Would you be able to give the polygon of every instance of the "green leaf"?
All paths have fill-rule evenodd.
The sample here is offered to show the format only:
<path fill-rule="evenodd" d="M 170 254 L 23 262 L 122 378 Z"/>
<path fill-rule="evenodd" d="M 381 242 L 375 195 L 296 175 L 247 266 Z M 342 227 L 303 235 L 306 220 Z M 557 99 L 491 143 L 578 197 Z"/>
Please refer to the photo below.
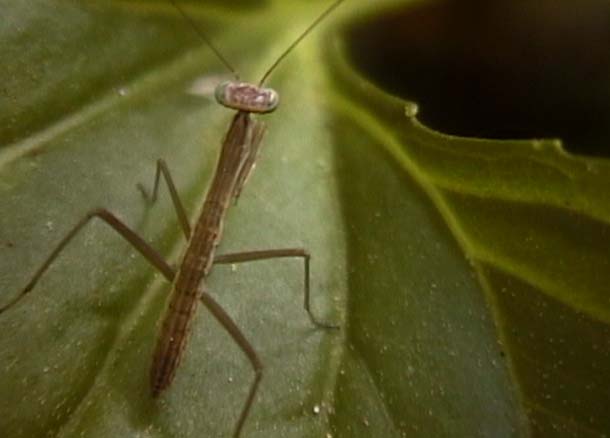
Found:
<path fill-rule="evenodd" d="M 321 318 L 342 324 L 339 333 L 313 329 L 302 307 L 302 267 L 299 261 L 281 260 L 215 267 L 208 287 L 252 343 L 266 367 L 262 385 L 242 436 L 280 437 L 481 436 L 603 436 L 610 428 L 607 417 L 610 345 L 608 283 L 610 203 L 605 195 L 610 169 L 607 160 L 576 158 L 565 153 L 556 141 L 496 141 L 446 136 L 424 127 L 415 119 L 416 107 L 375 87 L 353 68 L 349 58 L 348 26 L 409 2 L 349 0 L 285 60 L 268 82 L 282 95 L 278 112 L 263 117 L 269 127 L 258 166 L 237 204 L 230 211 L 220 252 L 302 246 L 312 252 L 313 309 Z M 0 52 L 6 65 L 2 72 L 0 179 L 0 306 L 15 296 L 65 233 L 89 210 L 102 205 L 116 214 L 175 264 L 185 244 L 164 187 L 158 204 L 149 209 L 135 186 L 152 184 L 156 158 L 166 159 L 194 222 L 232 113 L 213 102 L 211 87 L 226 75 L 224 68 L 166 1 L 38 1 L 5 3 Z M 71 243 L 27 297 L 0 316 L 0 432 L 4 437 L 230 436 L 253 376 L 248 360 L 206 310 L 200 307 L 184 360 L 171 387 L 156 401 L 151 399 L 148 378 L 152 351 L 170 286 L 130 246 L 105 225 L 95 220 Z M 245 2 L 230 8 L 223 2 L 184 3 L 187 11 L 245 78 L 255 81 L 329 2 Z"/>

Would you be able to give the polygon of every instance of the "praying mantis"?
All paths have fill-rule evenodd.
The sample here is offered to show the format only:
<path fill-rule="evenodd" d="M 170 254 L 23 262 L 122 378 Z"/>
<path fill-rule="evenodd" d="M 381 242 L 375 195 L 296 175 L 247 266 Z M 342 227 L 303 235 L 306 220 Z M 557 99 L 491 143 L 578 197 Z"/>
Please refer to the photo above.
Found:
<path fill-rule="evenodd" d="M 192 328 L 193 318 L 201 302 L 239 346 L 252 365 L 254 378 L 234 428 L 233 437 L 239 437 L 253 405 L 263 374 L 263 365 L 256 350 L 229 314 L 208 292 L 206 280 L 214 264 L 224 264 L 276 258 L 301 258 L 304 268 L 304 307 L 313 325 L 325 329 L 338 329 L 336 325 L 320 321 L 312 313 L 310 307 L 310 255 L 304 248 L 285 248 L 216 255 L 216 248 L 221 241 L 225 219 L 230 206 L 238 199 L 254 167 L 265 132 L 265 125 L 251 116 L 273 112 L 280 102 L 278 92 L 264 87 L 265 81 L 280 63 L 318 24 L 345 0 L 336 0 L 313 21 L 275 61 L 257 84 L 242 82 L 239 78 L 219 84 L 215 94 L 218 103 L 237 111 L 225 136 L 214 176 L 195 225 L 191 226 L 167 164 L 162 158 L 158 160 L 151 197 L 143 188 L 143 195 L 152 202 L 156 200 L 162 177 L 167 186 L 182 230 L 188 241 L 185 251 L 176 268 L 170 266 L 158 252 L 112 212 L 104 208 L 96 208 L 86 213 L 56 245 L 23 288 L 7 302 L 0 303 L 0 316 L 15 307 L 34 290 L 39 281 L 72 240 L 94 219 L 100 220 L 124 238 L 172 284 L 166 311 L 162 317 L 150 370 L 150 394 L 155 399 L 170 387 L 183 357 Z M 206 43 L 224 65 L 237 76 L 235 71 L 207 37 L 177 2 L 170 0 L 184 18 Z"/>

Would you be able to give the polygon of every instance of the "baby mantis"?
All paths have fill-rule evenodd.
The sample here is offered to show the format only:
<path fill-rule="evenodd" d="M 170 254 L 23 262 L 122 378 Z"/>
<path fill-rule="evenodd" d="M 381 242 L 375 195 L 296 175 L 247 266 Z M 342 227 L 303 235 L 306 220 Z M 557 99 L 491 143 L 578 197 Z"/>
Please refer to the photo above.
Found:
<path fill-rule="evenodd" d="M 237 110 L 223 142 L 215 173 L 197 221 L 192 230 L 168 168 L 162 159 L 158 159 L 151 201 L 156 200 L 161 175 L 167 184 L 182 230 L 189 241 L 177 269 L 173 268 L 146 242 L 112 213 L 105 209 L 96 209 L 88 212 L 60 241 L 23 289 L 8 303 L 0 307 L 0 314 L 11 308 L 33 289 L 41 277 L 72 239 L 94 218 L 102 220 L 124 238 L 172 283 L 167 310 L 164 314 L 151 365 L 150 382 L 152 396 L 156 397 L 171 384 L 184 352 L 194 315 L 200 301 L 220 323 L 246 355 L 253 367 L 255 376 L 235 427 L 234 436 L 239 436 L 253 404 L 262 376 L 263 366 L 255 350 L 229 315 L 207 292 L 205 281 L 213 265 L 275 258 L 298 257 L 304 261 L 304 307 L 314 325 L 324 328 L 338 328 L 318 321 L 310 311 L 309 253 L 301 248 L 289 248 L 216 255 L 215 251 L 221 239 L 224 220 L 229 207 L 239 196 L 254 166 L 265 131 L 265 124 L 250 117 L 252 113 L 264 114 L 274 111 L 280 100 L 274 89 L 262 88 L 266 80 L 279 64 L 319 23 L 345 0 L 336 0 L 283 52 L 262 77 L 258 85 L 240 82 L 236 72 L 184 11 L 174 0 L 169 0 L 191 26 L 208 45 L 219 59 L 235 76 L 237 80 L 220 84 L 215 93 L 217 101 L 222 105 Z"/>

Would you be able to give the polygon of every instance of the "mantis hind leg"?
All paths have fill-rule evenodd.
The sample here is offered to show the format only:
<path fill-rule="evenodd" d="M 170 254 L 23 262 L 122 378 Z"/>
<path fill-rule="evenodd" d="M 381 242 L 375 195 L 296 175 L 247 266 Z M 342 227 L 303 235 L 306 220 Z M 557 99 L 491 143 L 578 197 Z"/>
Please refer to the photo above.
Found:
<path fill-rule="evenodd" d="M 44 262 L 34 274 L 26 286 L 21 290 L 19 294 L 8 303 L 0 307 L 0 314 L 14 306 L 26 295 L 33 289 L 41 277 L 70 242 L 93 218 L 97 217 L 113 228 L 169 280 L 172 281 L 175 274 L 174 269 L 170 267 L 160 254 L 112 213 L 105 209 L 96 209 L 89 212 L 64 236 Z"/>
<path fill-rule="evenodd" d="M 253 347 L 233 320 L 215 300 L 204 290 L 201 294 L 201 301 L 228 333 L 245 354 L 251 363 L 255 376 L 235 427 L 233 438 L 239 437 L 244 424 L 248 416 L 256 395 L 262 377 L 263 367 L 258 355 Z"/>

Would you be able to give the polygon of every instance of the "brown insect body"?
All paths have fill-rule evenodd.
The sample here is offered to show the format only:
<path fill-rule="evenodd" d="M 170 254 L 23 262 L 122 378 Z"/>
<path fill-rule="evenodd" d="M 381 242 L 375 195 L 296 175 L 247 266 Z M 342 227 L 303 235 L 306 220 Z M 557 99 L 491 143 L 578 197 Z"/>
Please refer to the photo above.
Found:
<path fill-rule="evenodd" d="M 171 384 L 182 357 L 189 335 L 193 318 L 199 303 L 200 291 L 205 289 L 204 281 L 211 269 L 216 248 L 222 237 L 223 222 L 230 204 L 238 194 L 251 168 L 252 154 L 256 152 L 264 131 L 264 124 L 251 118 L 250 113 L 241 111 L 235 115 L 223 142 L 217 168 L 197 222 L 189 240 L 180 267 L 175 276 L 169 299 L 168 309 L 163 318 L 160 333 L 153 357 L 150 376 L 152 393 L 155 397 Z"/>
<path fill-rule="evenodd" d="M 229 263 L 292 257 L 302 258 L 304 269 L 304 308 L 313 324 L 319 328 L 335 329 L 339 326 L 317 321 L 310 309 L 309 253 L 304 248 L 286 248 L 249 251 L 215 256 L 215 251 L 222 237 L 223 223 L 231 202 L 237 199 L 254 166 L 265 130 L 264 124 L 251 118 L 251 113 L 263 114 L 273 111 L 279 105 L 279 96 L 274 90 L 262 87 L 266 79 L 289 53 L 327 16 L 345 0 L 335 0 L 274 62 L 257 85 L 239 81 L 235 71 L 175 0 L 169 0 L 230 71 L 234 73 L 237 80 L 218 85 L 215 95 L 219 103 L 237 111 L 223 141 L 217 167 L 196 224 L 192 230 L 187 216 L 165 161 L 158 159 L 152 196 L 149 197 L 142 185 L 138 186 L 146 199 L 152 202 L 156 201 L 161 175 L 165 180 L 181 226 L 189 241 L 177 271 L 147 242 L 109 210 L 102 208 L 91 209 L 69 230 L 35 272 L 25 287 L 9 302 L 0 306 L 0 315 L 11 308 L 33 290 L 39 280 L 74 237 L 94 218 L 102 221 L 125 239 L 172 283 L 167 310 L 162 318 L 159 336 L 155 347 L 150 374 L 151 396 L 156 397 L 171 384 L 184 353 L 194 316 L 200 301 L 233 339 L 248 359 L 254 372 L 254 377 L 232 436 L 239 437 L 256 395 L 263 373 L 263 365 L 256 351 L 234 321 L 207 291 L 205 281 L 214 263 Z"/>

